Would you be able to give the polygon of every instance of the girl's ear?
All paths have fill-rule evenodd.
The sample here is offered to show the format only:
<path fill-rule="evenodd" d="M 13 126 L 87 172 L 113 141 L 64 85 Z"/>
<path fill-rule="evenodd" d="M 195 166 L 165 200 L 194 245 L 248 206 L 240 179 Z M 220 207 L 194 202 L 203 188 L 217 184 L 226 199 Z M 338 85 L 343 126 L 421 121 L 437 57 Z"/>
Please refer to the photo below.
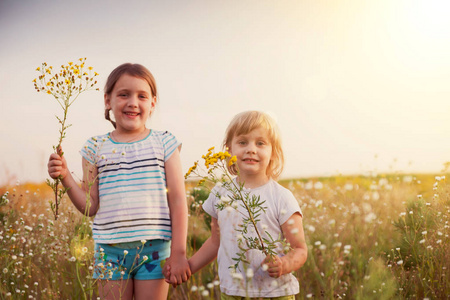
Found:
<path fill-rule="evenodd" d="M 157 100 L 156 96 L 153 96 L 151 101 L 150 115 L 154 112 L 156 105 Z"/>
<path fill-rule="evenodd" d="M 105 109 L 111 109 L 110 101 L 110 97 L 109 95 L 105 93 L 104 96 Z"/>
<path fill-rule="evenodd" d="M 231 147 L 227 145 L 226 147 L 226 151 L 230 154 L 233 155 L 232 152 L 232 151 Z"/>

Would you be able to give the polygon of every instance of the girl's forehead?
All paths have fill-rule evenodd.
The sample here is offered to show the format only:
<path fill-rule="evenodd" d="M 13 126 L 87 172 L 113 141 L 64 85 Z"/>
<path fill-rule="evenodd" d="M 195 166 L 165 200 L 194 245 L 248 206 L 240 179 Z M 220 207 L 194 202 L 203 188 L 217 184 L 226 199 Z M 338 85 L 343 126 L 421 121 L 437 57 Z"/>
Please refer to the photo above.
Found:
<path fill-rule="evenodd" d="M 132 88 L 136 89 L 151 90 L 151 88 L 147 81 L 143 78 L 125 73 L 117 80 L 117 81 L 114 87 L 114 89 Z"/>
<path fill-rule="evenodd" d="M 238 131 L 237 130 L 233 137 L 248 137 L 253 136 L 265 138 L 269 139 L 270 137 L 269 130 L 261 126 L 257 127 L 255 127 L 255 128 L 244 131 L 244 130 Z"/>

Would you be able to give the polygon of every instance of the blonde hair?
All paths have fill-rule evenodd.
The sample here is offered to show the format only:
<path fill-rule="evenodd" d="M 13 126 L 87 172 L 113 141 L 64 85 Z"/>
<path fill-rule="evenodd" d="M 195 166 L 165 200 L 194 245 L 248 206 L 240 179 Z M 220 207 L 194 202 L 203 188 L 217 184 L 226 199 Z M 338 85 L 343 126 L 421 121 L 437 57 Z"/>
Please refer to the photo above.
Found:
<path fill-rule="evenodd" d="M 281 138 L 279 129 L 274 119 L 267 114 L 259 111 L 246 111 L 236 115 L 232 120 L 226 130 L 223 146 L 225 149 L 230 148 L 232 140 L 235 136 L 246 134 L 260 127 L 266 129 L 272 148 L 272 158 L 270 161 L 266 171 L 266 175 L 275 180 L 279 177 L 282 172 L 284 165 L 284 156 L 282 148 Z M 227 167 L 231 174 L 237 175 L 238 171 L 235 163 L 234 165 Z"/>

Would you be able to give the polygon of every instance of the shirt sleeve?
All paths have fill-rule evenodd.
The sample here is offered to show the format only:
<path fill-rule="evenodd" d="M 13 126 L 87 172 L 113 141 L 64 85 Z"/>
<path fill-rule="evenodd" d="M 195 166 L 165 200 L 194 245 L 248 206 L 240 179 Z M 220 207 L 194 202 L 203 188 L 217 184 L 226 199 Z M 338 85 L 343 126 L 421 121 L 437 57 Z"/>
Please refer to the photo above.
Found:
<path fill-rule="evenodd" d="M 283 189 L 283 190 L 280 194 L 281 199 L 280 200 L 281 206 L 279 218 L 280 225 L 284 224 L 294 213 L 298 212 L 303 218 L 303 214 L 297 200 L 292 193 L 292 192 L 286 189 Z"/>
<path fill-rule="evenodd" d="M 167 131 L 162 134 L 162 140 L 164 151 L 164 160 L 167 161 L 175 151 L 177 148 L 181 151 L 181 144 L 172 133 L 171 133 Z"/>
<path fill-rule="evenodd" d="M 83 146 L 80 151 L 81 156 L 87 160 L 90 163 L 94 165 L 96 164 L 97 158 L 96 160 L 97 154 L 97 142 L 95 137 L 91 137 L 93 138 L 88 139 Z"/>
<path fill-rule="evenodd" d="M 218 214 L 217 209 L 215 206 L 217 202 L 216 189 L 217 188 L 213 188 L 213 189 L 206 200 L 205 201 L 202 206 L 203 210 L 210 215 L 210 216 L 216 218 L 214 219 L 218 219 Z"/>

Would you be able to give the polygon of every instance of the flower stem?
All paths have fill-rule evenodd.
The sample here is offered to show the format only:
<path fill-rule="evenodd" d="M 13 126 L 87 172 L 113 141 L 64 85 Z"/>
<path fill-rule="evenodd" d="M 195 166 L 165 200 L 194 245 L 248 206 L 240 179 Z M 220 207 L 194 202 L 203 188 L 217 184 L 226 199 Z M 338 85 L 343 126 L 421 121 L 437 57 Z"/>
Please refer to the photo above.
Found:
<path fill-rule="evenodd" d="M 264 243 L 257 227 L 250 208 L 246 202 L 244 200 L 241 190 L 241 188 L 238 188 L 236 184 L 229 175 L 227 172 L 226 175 L 230 180 L 238 192 L 240 197 L 239 197 L 244 205 L 249 215 L 250 221 L 251 221 L 259 240 L 261 244 L 262 250 L 265 255 L 268 255 L 268 253 L 265 248 Z"/>

